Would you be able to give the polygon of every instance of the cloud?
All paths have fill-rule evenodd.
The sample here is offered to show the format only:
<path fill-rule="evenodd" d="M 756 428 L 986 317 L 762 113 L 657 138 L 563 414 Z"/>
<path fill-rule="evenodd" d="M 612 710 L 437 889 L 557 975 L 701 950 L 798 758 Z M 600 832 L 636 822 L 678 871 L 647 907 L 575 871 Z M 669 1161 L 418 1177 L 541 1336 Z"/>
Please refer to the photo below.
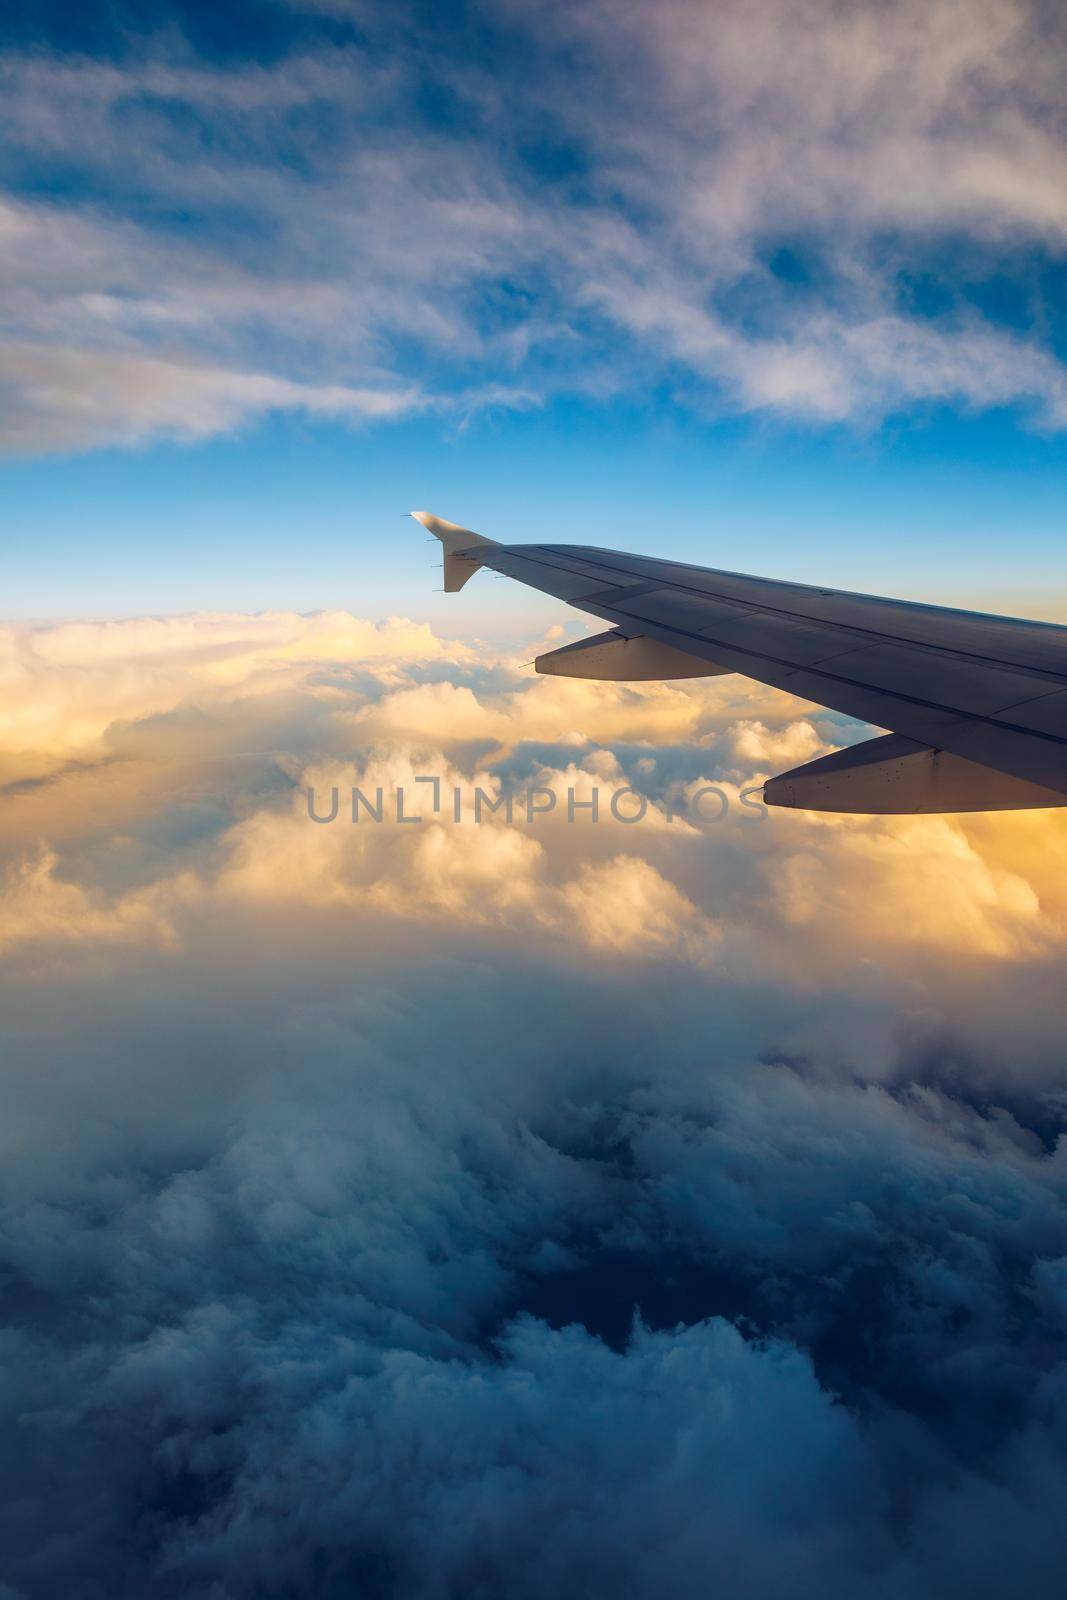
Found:
<path fill-rule="evenodd" d="M 206 60 L 173 36 L 144 38 L 115 62 L 37 52 L 0 59 L 0 125 L 9 151 L 7 193 L 0 201 L 6 390 L 2 446 L 18 453 L 224 432 L 277 408 L 362 422 L 429 406 L 462 419 L 483 405 L 528 405 L 565 391 L 600 396 L 665 384 L 687 406 L 865 426 L 892 411 L 941 403 L 976 409 L 1018 404 L 1039 426 L 1061 428 L 1067 406 L 1052 303 L 1043 300 L 1041 262 L 1063 252 L 1067 147 L 1056 89 L 1066 43 L 1048 8 L 1028 0 L 983 0 L 962 14 L 953 0 L 841 6 L 831 0 L 567 5 L 528 10 L 499 1 L 480 10 L 488 46 L 458 46 L 446 23 L 393 8 L 338 8 L 335 38 L 299 29 L 271 62 Z M 41 173 L 62 177 L 62 199 L 42 199 Z M 996 285 L 1011 284 L 1017 310 L 997 312 Z"/>
<path fill-rule="evenodd" d="M 0 718 L 0 769 L 12 782 L 53 770 L 66 759 L 100 754 L 107 730 L 124 719 L 134 722 L 189 705 L 218 708 L 238 698 L 301 683 L 333 662 L 382 672 L 387 684 L 394 665 L 463 659 L 466 647 L 439 642 L 427 626 L 396 619 L 373 622 L 337 613 L 224 614 L 0 627 L 0 673 L 4 687 L 4 708 Z M 322 701 L 329 701 L 331 689 L 325 682 L 317 690 Z"/>
<path fill-rule="evenodd" d="M 83 886 L 56 877 L 57 855 L 43 848 L 36 857 L 24 856 L 8 871 L 0 899 L 0 950 L 26 941 L 61 947 L 68 942 L 98 943 L 112 941 L 168 941 L 172 935 L 161 901 L 181 891 L 181 883 L 168 883 L 162 893 L 155 887 L 114 900 L 90 894 Z"/>
<path fill-rule="evenodd" d="M 788 696 L 718 678 L 660 687 L 543 682 L 482 648 L 438 641 L 425 627 L 335 614 L 195 617 L 11 628 L 2 645 L 12 704 L 0 816 L 7 866 L 0 894 L 5 1031 L 0 1242 L 5 1291 L 0 1574 L 15 1595 L 250 1597 L 264 1592 L 405 1594 L 702 1594 L 721 1582 L 745 1600 L 775 1600 L 816 1585 L 832 1596 L 1001 1595 L 1003 1573 L 1039 1600 L 1059 1592 L 1059 1505 L 1066 1480 L 1061 1289 L 1067 1249 L 1059 992 L 1067 927 L 1067 850 L 1058 813 L 980 818 L 746 817 L 734 801 L 770 762 L 803 758 L 847 731 Z M 565 797 L 630 782 L 649 800 L 644 823 L 566 818 Z M 383 822 L 309 821 L 305 798 L 357 786 L 384 797 Z M 475 786 L 493 797 L 529 782 L 560 797 L 543 819 L 470 816 Z M 667 802 L 714 783 L 732 802 L 723 822 L 667 821 Z M 422 823 L 396 820 L 396 785 Z"/>
<path fill-rule="evenodd" d="M 0 431 L 0 448 L 24 455 L 116 443 L 132 444 L 166 435 L 191 442 L 234 430 L 250 417 L 281 410 L 302 411 L 310 415 L 370 420 L 399 416 L 419 408 L 421 402 L 416 390 L 394 391 L 302 384 L 260 373 L 222 370 L 148 357 L 95 350 L 57 350 L 24 345 L 0 346 L 5 385 L 19 397 L 18 411 L 8 411 Z"/>

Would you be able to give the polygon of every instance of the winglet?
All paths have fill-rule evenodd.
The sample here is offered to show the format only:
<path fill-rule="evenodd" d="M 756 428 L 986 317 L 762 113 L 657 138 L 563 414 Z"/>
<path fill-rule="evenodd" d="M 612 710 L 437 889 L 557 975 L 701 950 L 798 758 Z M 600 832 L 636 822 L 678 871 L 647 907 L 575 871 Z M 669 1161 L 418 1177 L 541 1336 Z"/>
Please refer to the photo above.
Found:
<path fill-rule="evenodd" d="M 498 542 L 479 535 L 467 529 L 423 511 L 414 511 L 410 514 L 442 543 L 444 554 L 444 588 L 447 593 L 457 593 L 483 562 L 478 553 L 479 548 L 496 546 Z"/>

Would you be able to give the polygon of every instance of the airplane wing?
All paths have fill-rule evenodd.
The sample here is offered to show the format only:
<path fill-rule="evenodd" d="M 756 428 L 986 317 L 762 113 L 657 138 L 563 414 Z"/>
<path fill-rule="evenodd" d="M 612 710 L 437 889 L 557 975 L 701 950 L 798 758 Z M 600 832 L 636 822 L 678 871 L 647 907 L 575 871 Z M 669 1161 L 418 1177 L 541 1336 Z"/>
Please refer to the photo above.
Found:
<path fill-rule="evenodd" d="M 1067 627 L 778 581 L 585 546 L 498 544 L 422 511 L 414 515 L 444 545 L 446 590 L 456 592 L 479 567 L 489 567 L 612 624 L 608 631 L 537 658 L 538 672 L 629 681 L 737 672 L 892 732 L 771 778 L 763 790 L 767 804 L 823 810 L 880 813 L 1000 810 L 1067 804 Z"/>

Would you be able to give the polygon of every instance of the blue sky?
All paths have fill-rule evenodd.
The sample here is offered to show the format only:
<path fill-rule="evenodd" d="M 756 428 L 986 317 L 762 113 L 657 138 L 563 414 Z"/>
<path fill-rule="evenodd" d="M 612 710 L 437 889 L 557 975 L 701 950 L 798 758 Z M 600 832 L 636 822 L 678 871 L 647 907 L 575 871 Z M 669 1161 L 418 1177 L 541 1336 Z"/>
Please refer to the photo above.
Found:
<path fill-rule="evenodd" d="M 5 293 L 0 328 L 0 419 L 8 613 L 30 617 L 341 605 L 370 614 L 405 612 L 451 630 L 537 625 L 552 613 L 501 582 L 444 605 L 430 553 L 402 513 L 421 505 L 499 537 L 574 539 L 992 609 L 1067 617 L 1062 563 L 1067 375 L 1061 361 L 1067 150 L 1055 89 L 1055 41 L 1030 7 L 1001 0 L 971 10 L 903 4 L 873 33 L 865 8 L 666 4 L 391 6 L 330 0 L 242 6 L 15 6 L 3 26 L 0 195 Z"/>

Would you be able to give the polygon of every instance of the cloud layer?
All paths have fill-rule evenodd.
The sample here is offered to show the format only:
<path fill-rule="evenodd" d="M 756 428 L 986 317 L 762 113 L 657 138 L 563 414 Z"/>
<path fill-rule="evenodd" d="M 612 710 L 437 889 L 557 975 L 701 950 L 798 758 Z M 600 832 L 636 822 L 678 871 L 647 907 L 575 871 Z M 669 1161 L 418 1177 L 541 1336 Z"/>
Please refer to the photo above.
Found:
<path fill-rule="evenodd" d="M 7 1035 L 0 1222 L 4 1281 L 3 1569 L 9 1596 L 175 1597 L 706 1594 L 711 1586 L 758 1600 L 812 1591 L 871 1599 L 1059 1593 L 1067 1451 L 1064 1369 L 1067 1246 L 1060 1002 L 1067 908 L 1067 836 L 1056 813 L 965 819 L 667 818 L 704 783 L 732 796 L 767 771 L 857 736 L 843 721 L 732 678 L 622 687 L 536 678 L 513 659 L 435 639 L 427 628 L 336 615 L 199 617 L 10 629 L 5 636 L 3 1003 Z M 454 822 L 419 790 L 422 824 L 309 821 L 305 791 L 406 786 L 430 773 L 467 794 L 535 783 L 561 796 L 551 816 Z M 648 799 L 643 823 L 566 821 L 565 794 L 629 784 Z"/>
<path fill-rule="evenodd" d="M 0 355 L 4 376 L 0 446 L 18 453 L 221 433 L 274 409 L 368 421 L 433 407 L 459 419 L 484 406 L 535 404 L 563 392 L 595 396 L 663 389 L 688 406 L 829 422 L 866 422 L 915 405 L 1020 406 L 1043 427 L 1062 427 L 1067 409 L 1055 296 L 1042 286 L 1065 246 L 1067 145 L 1058 90 L 1066 45 L 1058 18 L 1037 0 L 890 0 L 844 6 L 833 0 L 566 4 L 528 8 L 500 0 L 465 10 L 357 5 L 266 7 L 263 32 L 275 48 L 214 57 L 166 27 L 88 57 L 39 48 L 0 56 L 0 124 L 7 188 L 0 192 Z"/>

